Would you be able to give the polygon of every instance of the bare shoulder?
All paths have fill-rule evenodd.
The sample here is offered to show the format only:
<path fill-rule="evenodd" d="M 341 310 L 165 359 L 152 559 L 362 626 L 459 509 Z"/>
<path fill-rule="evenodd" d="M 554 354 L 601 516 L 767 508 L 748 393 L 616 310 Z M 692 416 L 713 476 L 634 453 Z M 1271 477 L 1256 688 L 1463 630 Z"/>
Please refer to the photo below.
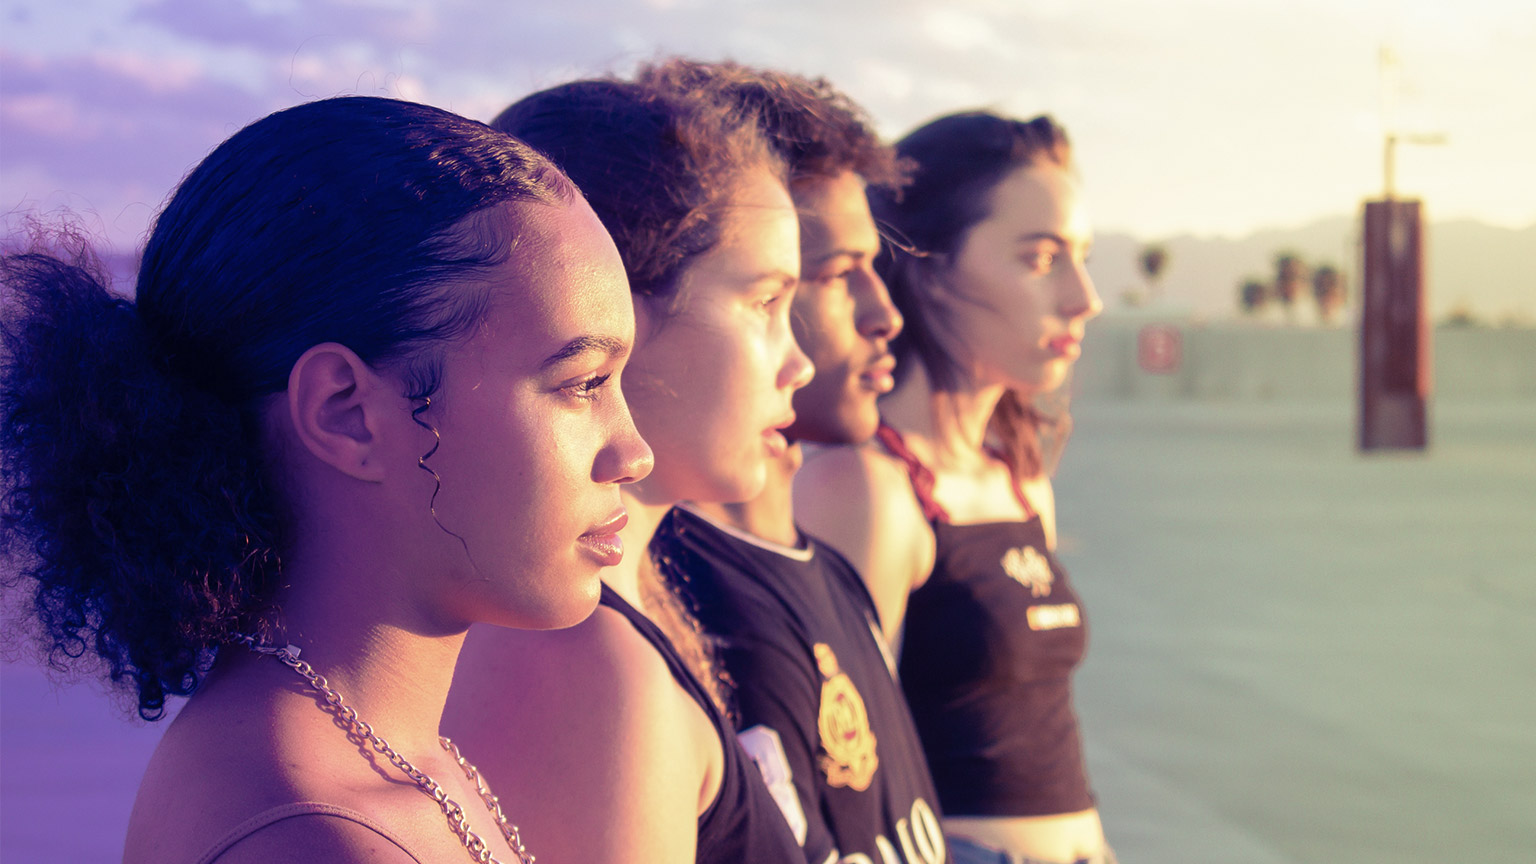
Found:
<path fill-rule="evenodd" d="M 920 506 L 913 493 L 906 465 L 872 443 L 867 445 L 823 448 L 808 455 L 794 482 L 794 503 L 797 520 L 818 536 L 845 535 L 850 531 L 861 530 L 871 535 L 891 529 L 904 530 L 914 527 L 928 528 Z"/>
<path fill-rule="evenodd" d="M 458 666 L 442 728 L 489 777 L 510 819 L 521 826 L 530 848 L 544 860 L 656 863 L 692 859 L 699 813 L 718 788 L 718 767 L 722 759 L 720 740 L 706 714 L 676 680 L 658 649 L 621 613 L 601 605 L 588 620 L 567 630 L 536 632 L 473 628 Z"/>
<path fill-rule="evenodd" d="M 287 700 L 253 686 L 213 687 L 190 700 L 161 738 L 136 795 L 125 845 L 124 862 L 192 861 L 225 843 L 232 843 L 216 860 L 223 862 L 307 860 L 389 862 L 414 860 L 381 832 L 366 826 L 386 824 L 409 831 L 419 826 L 427 800 L 411 787 L 384 785 L 373 767 L 311 699 Z"/>
<path fill-rule="evenodd" d="M 913 491 L 905 464 L 872 443 L 861 446 L 826 448 L 808 456 L 794 484 L 794 503 L 797 520 L 805 530 L 833 546 L 851 562 L 869 587 L 888 638 L 894 642 L 905 610 L 907 595 L 926 580 L 934 561 L 934 534 Z"/>
<path fill-rule="evenodd" d="M 269 725 L 263 722 L 230 723 L 233 707 L 249 707 L 247 719 L 263 716 L 255 706 L 224 706 L 200 694 L 188 702 L 160 739 L 137 791 L 125 841 L 124 862 L 194 860 L 223 835 L 255 813 L 284 801 L 284 782 L 276 774 L 260 729 Z"/>
<path fill-rule="evenodd" d="M 659 753 L 686 746 L 687 741 L 669 741 L 668 721 L 681 730 L 690 708 L 704 717 L 673 676 L 661 652 L 620 612 L 600 605 L 589 618 L 574 627 L 555 631 L 518 631 L 480 625 L 472 628 L 458 663 L 443 719 L 442 732 L 455 740 L 493 777 L 522 773 L 541 765 L 566 777 L 605 761 L 643 758 L 652 749 L 630 749 L 627 744 L 645 740 Z"/>
<path fill-rule="evenodd" d="M 213 860 L 213 864 L 305 864 L 322 861 L 332 864 L 420 864 L 419 859 L 379 832 L 355 820 L 327 813 L 315 812 L 297 815 L 272 822 L 245 836 Z"/>
<path fill-rule="evenodd" d="M 905 464 L 871 441 L 863 445 L 835 446 L 807 448 L 804 463 L 796 475 L 795 484 L 797 497 L 803 492 L 820 494 L 823 490 L 828 493 L 862 494 L 871 498 L 881 497 L 879 493 L 909 486 Z"/>

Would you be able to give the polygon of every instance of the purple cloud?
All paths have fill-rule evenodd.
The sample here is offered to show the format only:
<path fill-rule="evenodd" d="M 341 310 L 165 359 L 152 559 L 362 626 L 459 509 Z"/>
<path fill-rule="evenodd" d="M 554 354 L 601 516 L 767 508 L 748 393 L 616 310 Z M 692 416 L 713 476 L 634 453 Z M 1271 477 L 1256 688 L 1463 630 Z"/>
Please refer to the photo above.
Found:
<path fill-rule="evenodd" d="M 425 4 L 409 8 L 309 0 L 288 13 L 258 10 L 239 0 L 211 4 L 200 0 L 164 0 L 160 3 L 140 7 L 130 16 L 133 21 L 152 25 L 188 40 L 225 47 L 240 47 L 277 55 L 294 52 L 313 37 L 342 38 L 364 44 L 395 42 L 431 36 L 433 13 Z"/>
<path fill-rule="evenodd" d="M 138 55 L 100 53 L 56 61 L 8 52 L 0 56 L 4 70 L 3 99 L 0 103 L 0 149 L 5 155 L 4 171 L 0 173 L 0 209 L 53 208 L 61 203 L 98 211 L 111 227 L 112 240 L 120 244 L 139 234 L 149 215 L 185 172 L 230 133 L 274 107 L 240 88 L 209 79 L 193 63 L 157 64 Z M 137 212 L 120 225 L 119 214 L 131 209 Z"/>

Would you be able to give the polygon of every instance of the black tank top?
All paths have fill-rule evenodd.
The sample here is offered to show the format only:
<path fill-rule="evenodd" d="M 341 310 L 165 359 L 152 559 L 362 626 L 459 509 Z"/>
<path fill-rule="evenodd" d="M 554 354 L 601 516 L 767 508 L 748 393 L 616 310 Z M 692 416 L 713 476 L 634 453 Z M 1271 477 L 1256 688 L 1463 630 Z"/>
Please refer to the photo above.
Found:
<path fill-rule="evenodd" d="M 906 463 L 916 494 L 937 538 L 935 564 L 928 581 L 911 595 L 906 616 L 900 674 L 946 816 L 1037 816 L 1075 812 L 1093 807 L 1073 702 L 1071 677 L 1086 651 L 1086 628 L 1079 600 L 1047 545 L 1041 518 L 955 526 L 932 496 L 933 474 L 913 456 L 896 430 L 882 424 L 877 437 L 887 450 Z"/>
<path fill-rule="evenodd" d="M 850 563 L 830 547 L 808 536 L 803 548 L 792 549 L 737 532 L 678 506 L 668 513 L 655 533 L 651 547 L 670 579 L 689 595 L 701 625 L 718 645 L 722 665 L 731 680 L 733 711 L 747 751 L 758 763 L 802 843 L 806 861 L 871 861 L 889 864 L 940 864 L 949 857 L 936 810 L 937 797 L 906 702 L 891 673 L 890 662 L 867 589 Z"/>
<path fill-rule="evenodd" d="M 677 682 L 699 705 L 709 718 L 719 737 L 724 755 L 724 765 L 720 789 L 714 801 L 698 821 L 698 834 L 695 864 L 782 864 L 802 860 L 802 854 L 794 836 L 757 770 L 704 688 L 687 668 L 671 642 L 653 622 L 631 606 L 608 586 L 603 584 L 600 603 L 625 616 L 640 634 L 657 649 Z"/>

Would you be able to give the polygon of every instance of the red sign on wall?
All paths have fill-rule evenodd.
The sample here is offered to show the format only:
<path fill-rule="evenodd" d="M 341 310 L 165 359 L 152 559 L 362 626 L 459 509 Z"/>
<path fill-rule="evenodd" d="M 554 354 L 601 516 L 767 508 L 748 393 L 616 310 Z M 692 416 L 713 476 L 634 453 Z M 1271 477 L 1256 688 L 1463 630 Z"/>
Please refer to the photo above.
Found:
<path fill-rule="evenodd" d="M 1182 336 L 1177 326 L 1154 324 L 1142 327 L 1138 333 L 1137 344 L 1138 361 L 1142 370 L 1154 374 L 1173 374 L 1179 370 L 1182 360 Z"/>

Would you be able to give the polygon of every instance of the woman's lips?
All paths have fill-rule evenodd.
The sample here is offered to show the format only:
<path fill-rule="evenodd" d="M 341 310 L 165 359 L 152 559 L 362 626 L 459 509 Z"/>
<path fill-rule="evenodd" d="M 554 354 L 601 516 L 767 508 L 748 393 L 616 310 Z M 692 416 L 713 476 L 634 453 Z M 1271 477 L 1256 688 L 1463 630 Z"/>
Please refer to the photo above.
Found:
<path fill-rule="evenodd" d="M 787 418 L 764 431 L 763 436 L 766 445 L 771 456 L 775 458 L 784 455 L 788 448 L 788 442 L 783 431 L 794 423 L 795 415 L 791 412 Z"/>
<path fill-rule="evenodd" d="M 896 363 L 894 357 L 889 354 L 884 354 L 868 366 L 859 377 L 865 388 L 879 394 L 889 393 L 894 387 L 894 378 L 893 374 Z"/>
<path fill-rule="evenodd" d="M 1047 340 L 1046 347 L 1054 354 L 1067 359 L 1074 359 L 1081 355 L 1080 338 L 1069 334 L 1062 334 Z"/>
<path fill-rule="evenodd" d="M 619 564 L 623 557 L 623 544 L 619 533 L 627 523 L 627 512 L 621 508 L 618 512 L 602 524 L 591 529 L 578 539 L 578 544 L 602 566 L 613 566 Z"/>

